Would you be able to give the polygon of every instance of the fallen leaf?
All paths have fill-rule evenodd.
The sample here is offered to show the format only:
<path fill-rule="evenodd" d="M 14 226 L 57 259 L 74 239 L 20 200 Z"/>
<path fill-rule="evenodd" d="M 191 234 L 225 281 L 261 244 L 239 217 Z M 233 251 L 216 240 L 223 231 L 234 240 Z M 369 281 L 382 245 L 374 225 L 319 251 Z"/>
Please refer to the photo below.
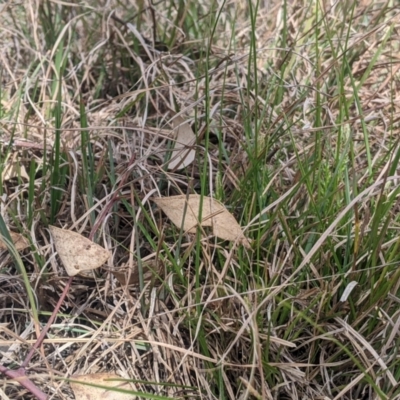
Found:
<path fill-rule="evenodd" d="M 129 285 L 139 285 L 139 277 L 138 264 L 133 265 L 131 272 L 129 271 L 129 267 L 125 266 L 120 267 L 118 270 L 113 270 L 111 271 L 117 279 L 122 286 Z M 157 278 L 158 276 L 162 275 L 163 271 L 163 263 L 159 260 L 150 260 L 142 262 L 143 274 L 144 283 L 146 283 L 152 279 L 153 277 Z"/>
<path fill-rule="evenodd" d="M 102 247 L 79 234 L 75 232 L 58 228 L 53 226 L 48 227 L 54 239 L 55 246 L 58 254 L 65 267 L 66 271 L 69 276 L 74 276 L 80 273 L 84 275 L 88 272 L 98 268 L 105 263 L 110 256 L 110 253 Z"/>
<path fill-rule="evenodd" d="M 204 196 L 202 206 L 202 217 L 201 226 L 211 226 L 213 230 L 213 234 L 218 237 L 225 240 L 234 241 L 239 238 L 239 242 L 243 244 L 245 247 L 250 248 L 250 241 L 245 237 L 241 228 L 232 214 L 218 201 L 212 198 Z M 201 195 L 193 194 L 188 196 L 183 195 L 152 199 L 164 212 L 173 223 L 179 228 L 182 226 L 184 230 L 190 233 L 195 233 L 198 222 Z"/>
<path fill-rule="evenodd" d="M 13 178 L 17 178 L 20 177 L 29 180 L 29 177 L 26 171 L 25 167 L 18 162 L 15 162 L 7 164 L 3 171 L 2 178 L 3 181 L 7 181 Z"/>
<path fill-rule="evenodd" d="M 99 399 L 104 400 L 132 400 L 137 398 L 137 395 L 128 394 L 109 390 L 90 386 L 75 382 L 70 382 L 70 385 L 74 393 L 76 400 L 95 400 Z M 130 383 L 131 382 L 121 381 L 121 377 L 115 374 L 98 373 L 96 374 L 80 375 L 72 376 L 71 379 L 84 383 L 106 386 L 111 388 L 115 388 L 127 390 L 133 390 Z"/>
<path fill-rule="evenodd" d="M 20 161 L 18 158 L 18 153 L 13 153 L 12 155 L 8 157 L 4 163 L 4 167 L 2 171 L 2 181 L 4 182 L 14 178 L 22 178 L 26 180 L 29 180 L 29 175 L 28 175 L 24 166 Z"/>
<path fill-rule="evenodd" d="M 13 242 L 17 251 L 20 251 L 28 247 L 29 247 L 29 243 L 27 239 L 25 237 L 18 233 L 10 232 L 10 235 Z M 7 246 L 1 235 L 0 238 L 0 250 L 6 250 Z"/>
<path fill-rule="evenodd" d="M 168 165 L 168 169 L 171 170 L 176 168 L 180 169 L 185 167 L 189 165 L 194 161 L 196 152 L 193 147 L 196 141 L 196 137 L 192 130 L 190 126 L 183 118 L 179 116 L 174 118 L 172 122 L 174 127 L 174 131 L 176 131 L 175 137 L 175 141 L 174 150 L 172 151 L 171 160 Z"/>

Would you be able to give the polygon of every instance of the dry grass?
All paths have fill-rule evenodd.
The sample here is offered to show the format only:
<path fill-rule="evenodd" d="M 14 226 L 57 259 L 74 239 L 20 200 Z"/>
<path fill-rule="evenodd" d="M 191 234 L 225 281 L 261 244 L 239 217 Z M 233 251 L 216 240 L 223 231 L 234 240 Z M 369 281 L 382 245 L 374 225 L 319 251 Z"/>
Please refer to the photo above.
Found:
<path fill-rule="evenodd" d="M 1 213 L 9 229 L 28 237 L 31 249 L 21 254 L 34 294 L 40 317 L 35 322 L 24 283 L 7 251 L 0 252 L 0 365 L 13 368 L 21 363 L 54 308 L 67 280 L 47 228 L 49 224 L 78 231 L 111 251 L 112 257 L 93 279 L 76 277 L 46 340 L 29 365 L 29 377 L 52 399 L 74 398 L 66 378 L 76 374 L 112 371 L 135 381 L 136 391 L 175 398 L 218 399 L 400 399 L 398 350 L 399 342 L 398 202 L 399 56 L 399 11 L 392 2 L 297 2 L 261 1 L 255 14 L 255 4 L 229 1 L 219 9 L 216 2 L 160 2 L 151 7 L 141 2 L 104 2 L 69 3 L 32 1 L 3 4 L 0 13 L 1 80 L 0 136 L 2 169 L 12 159 L 27 172 L 2 181 Z M 188 193 L 212 194 L 228 207 L 254 242 L 251 250 L 207 236 L 185 234 L 171 224 L 150 199 Z M 190 122 L 197 136 L 196 161 L 184 170 L 168 171 L 173 120 L 178 115 Z M 0 398 L 21 399 L 32 398 L 15 381 L 2 379 Z M 348 301 L 340 300 L 350 281 L 358 282 Z M 126 285 L 120 271 L 130 270 L 136 284 Z"/>

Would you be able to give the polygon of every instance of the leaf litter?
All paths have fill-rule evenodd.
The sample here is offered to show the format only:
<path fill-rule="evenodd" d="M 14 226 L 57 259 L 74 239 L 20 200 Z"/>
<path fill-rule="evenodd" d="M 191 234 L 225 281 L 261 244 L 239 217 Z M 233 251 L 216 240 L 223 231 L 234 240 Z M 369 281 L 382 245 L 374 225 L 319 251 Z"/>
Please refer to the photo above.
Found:
<path fill-rule="evenodd" d="M 307 155 L 314 133 L 303 125 L 313 125 L 313 112 L 300 112 L 303 92 L 313 100 L 318 92 L 330 121 L 320 119 L 321 124 L 335 125 L 335 98 L 319 77 L 316 82 L 312 62 L 318 62 L 326 82 L 334 82 L 337 75 L 330 76 L 330 65 L 337 67 L 342 60 L 329 53 L 330 47 L 343 41 L 339 34 L 349 23 L 339 3 L 326 14 L 329 30 L 321 30 L 318 41 L 331 31 L 335 36 L 317 61 L 313 57 L 313 47 L 299 42 L 304 22 L 312 25 L 316 14 L 295 2 L 287 6 L 288 42 L 293 51 L 289 53 L 278 42 L 285 13 L 276 1 L 269 8 L 260 5 L 261 24 L 256 28 L 258 64 L 262 73 L 258 92 L 251 89 L 252 73 L 248 68 L 249 22 L 230 24 L 228 9 L 220 9 L 229 25 L 214 34 L 210 57 L 207 83 L 201 76 L 201 62 L 185 44 L 191 40 L 178 20 L 178 47 L 167 54 L 155 53 L 154 63 L 149 64 L 137 54 L 132 54 L 135 62 L 127 68 L 118 64 L 118 57 L 129 59 L 133 48 L 124 42 L 123 31 L 110 20 L 78 22 L 77 28 L 88 43 L 78 42 L 77 63 L 73 51 L 68 55 L 68 76 L 63 76 L 63 138 L 66 148 L 82 164 L 79 154 L 81 134 L 79 92 L 87 108 L 94 157 L 98 173 L 110 166 L 104 154 L 112 152 L 119 170 L 126 170 L 133 155 L 140 161 L 132 167 L 134 181 L 121 195 L 126 197 L 134 193 L 141 201 L 158 194 L 164 198 L 198 183 L 199 167 L 190 158 L 193 136 L 180 138 L 180 129 L 176 134 L 169 172 L 160 169 L 165 151 L 160 128 L 177 109 L 196 110 L 200 124 L 204 122 L 204 105 L 206 97 L 212 109 L 207 111 L 219 129 L 220 147 L 210 143 L 207 156 L 216 171 L 221 148 L 226 151 L 230 161 L 222 169 L 224 190 L 230 196 L 250 163 L 243 148 L 243 115 L 270 115 L 267 127 L 260 120 L 259 155 L 265 142 L 279 136 L 274 144 L 278 150 L 264 167 L 273 170 L 280 164 L 278 179 L 271 179 L 269 188 L 277 194 L 283 194 L 296 178 L 298 157 Z M 174 271 L 168 263 L 163 289 L 151 287 L 151 294 L 122 289 L 105 271 L 102 282 L 93 288 L 78 276 L 70 297 L 68 315 L 55 325 L 46 353 L 57 373 L 69 374 L 85 365 L 85 371 L 124 369 L 129 376 L 138 376 L 145 381 L 158 381 L 167 375 L 171 382 L 198 385 L 202 390 L 192 398 L 215 399 L 215 387 L 204 363 L 191 355 L 199 349 L 196 332 L 191 330 L 193 304 L 200 300 L 205 344 L 212 357 L 224 360 L 219 364 L 226 397 L 230 399 L 244 398 L 249 394 L 236 379 L 244 374 L 243 364 L 252 369 L 242 382 L 255 398 L 297 397 L 312 398 L 333 397 L 350 388 L 342 397 L 357 397 L 361 390 L 372 393 L 375 386 L 366 381 L 352 383 L 353 370 L 370 379 L 344 356 L 340 368 L 347 362 L 348 380 L 344 380 L 334 363 L 324 362 L 313 365 L 313 349 L 318 348 L 318 338 L 309 335 L 317 325 L 297 324 L 296 306 L 300 304 L 310 317 L 324 315 L 321 305 L 279 287 L 279 281 L 290 273 L 303 249 L 299 235 L 290 240 L 281 235 L 282 225 L 294 218 L 298 223 L 313 226 L 298 213 L 296 201 L 307 204 L 307 189 L 287 201 L 292 212 L 277 219 L 265 234 L 274 237 L 267 249 L 260 247 L 260 258 L 248 260 L 265 272 L 265 276 L 250 276 L 243 287 L 234 267 L 240 260 L 237 255 L 223 248 L 216 258 L 203 242 L 199 281 L 188 257 Z M 4 103 L 8 103 L 2 124 L 11 123 L 13 137 L 30 140 L 31 149 L 26 148 L 28 157 L 44 148 L 51 150 L 55 131 L 42 104 L 49 108 L 49 79 L 57 80 L 50 70 L 58 70 L 50 58 L 44 75 L 38 75 L 38 99 L 34 113 L 18 106 L 15 85 L 25 81 L 29 68 L 24 69 L 23 60 L 42 63 L 34 54 L 48 54 L 42 28 L 37 17 L 18 27 L 2 30 L 1 42 L 11 56 L 3 57 Z M 151 231 L 140 214 L 134 222 L 125 205 L 119 204 L 104 224 L 112 241 L 117 244 L 113 264 L 117 267 L 126 260 L 137 284 L 135 258 L 143 255 L 168 260 L 176 246 L 173 238 L 164 236 L 161 221 L 153 221 L 161 233 Z M 380 114 L 371 127 L 366 118 L 370 141 L 377 155 L 386 145 L 382 138 L 391 133 L 387 128 L 398 115 L 396 85 L 390 86 L 391 71 L 384 66 L 391 65 L 395 73 L 399 68 L 389 57 L 397 51 L 388 49 L 379 57 L 380 63 L 360 89 L 360 106 L 354 109 L 368 117 Z M 363 1 L 353 10 L 364 19 L 349 35 L 350 46 L 357 56 L 349 67 L 350 77 L 362 74 L 369 65 L 373 68 L 374 46 L 367 43 L 381 43 L 381 38 L 366 27 L 365 22 L 374 18 L 386 27 L 391 10 Z M 17 338 L 36 338 L 35 329 L 30 330 L 29 305 L 24 303 L 17 280 L 4 274 L 2 278 L 2 317 L 11 323 Z M 48 198 L 35 191 L 38 198 L 34 212 L 36 226 L 32 226 L 38 253 L 47 260 L 49 248 L 41 217 L 48 215 Z M 72 202 L 78 219 L 89 212 L 84 193 L 71 198 L 66 194 L 63 204 L 64 214 L 57 216 L 65 226 L 71 223 L 68 212 Z M 24 223 L 24 198 L 28 198 L 26 186 L 13 186 L 10 192 L 14 196 L 5 206 L 5 213 L 16 213 Z M 288 63 L 280 85 L 282 100 L 278 105 L 265 99 L 262 79 L 272 83 L 283 64 Z M 355 147 L 362 143 L 353 168 L 364 172 L 364 141 L 359 125 L 360 115 L 349 109 L 356 121 L 350 125 Z M 41 382 L 55 399 L 73 398 L 68 385 L 59 386 L 48 374 Z M 326 336 L 331 333 L 349 349 L 353 345 L 345 330 L 330 315 Z M 145 19 L 149 17 L 133 1 L 125 11 L 122 2 L 111 13 L 143 16 L 143 29 L 152 29 Z M 266 382 L 262 363 L 256 363 L 252 354 L 263 354 L 265 349 L 276 365 Z M 222 210 L 213 204 L 209 220 L 196 221 L 199 215 L 192 211 L 192 232 L 198 225 L 211 227 Z M 397 331 L 392 326 L 391 316 L 381 316 L 374 332 L 388 332 L 390 340 Z M 303 350 L 293 352 L 274 344 L 271 335 L 290 338 Z M 383 370 L 364 351 L 362 361 L 372 366 L 368 370 L 372 380 Z M 229 58 L 222 37 L 233 36 L 240 47 Z M 6 381 L 9 398 L 27 399 L 14 382 Z M 276 325 L 280 304 L 291 304 L 292 314 Z M 61 287 L 46 281 L 38 290 L 52 291 L 47 297 L 56 299 Z M 318 125 L 315 129 L 324 132 L 325 143 L 334 145 L 332 128 Z M 10 10 L 10 25 L 19 23 L 25 14 L 12 6 Z M 397 354 L 389 339 L 384 347 L 388 362 Z M 317 280 L 303 283 L 308 287 L 317 287 L 325 296 L 331 281 L 321 288 Z M 274 284 L 277 296 L 264 303 L 266 290 L 270 290 L 269 281 Z M 193 353 L 182 356 L 166 346 L 173 344 L 181 349 L 193 349 Z M 26 263 L 33 265 L 32 280 L 37 272 L 37 261 L 29 253 Z M 324 359 L 344 354 L 334 344 Z M 137 344 L 142 339 L 152 339 L 152 345 L 140 351 Z M 381 343 L 379 334 L 362 332 L 373 343 Z M 45 356 L 38 353 L 35 365 L 48 366 Z M 224 256 L 228 260 L 222 274 L 216 261 Z M 136 77 L 138 90 L 131 90 L 136 65 L 141 67 Z M 199 11 L 207 15 L 211 4 L 199 3 Z M 155 11 L 163 15 L 165 3 L 154 3 Z M 105 16 L 113 5 L 99 1 Z M 12 32 L 27 34 L 22 42 L 11 36 Z M 188 397 L 179 390 L 170 389 L 175 398 Z M 221 283 L 216 294 L 207 290 L 217 281 Z M 70 15 L 71 19 L 88 11 L 80 8 Z M 41 188 L 48 178 L 45 174 L 36 181 Z M 101 69 L 106 76 L 104 86 L 97 74 Z M 183 275 L 185 286 L 174 280 L 179 273 Z M 111 69 L 119 71 L 115 79 L 107 75 Z M 349 81 L 344 88 L 348 96 L 353 86 Z M 193 288 L 201 289 L 200 299 L 193 295 Z M 258 313 L 255 319 L 249 318 L 256 304 Z M 143 389 L 153 393 L 157 390 L 143 383 Z M 13 344 L 17 339 L 9 336 L 1 339 Z M 145 102 L 139 102 L 138 92 L 146 94 Z M 11 167 L 12 173 L 3 178 L 22 175 Z M 180 261 L 185 252 L 171 255 Z M 17 116 L 7 112 L 13 109 L 21 109 Z M 178 100 L 166 106 L 165 101 L 173 98 Z M 327 386 L 323 376 L 333 377 Z M 150 248 L 149 240 L 161 241 Z M 308 370 L 306 379 L 299 377 L 304 370 Z M 151 233 L 144 238 L 142 226 Z M 109 190 L 105 177 L 100 183 Z M 181 165 L 191 166 L 189 174 Z M 98 88 L 103 92 L 99 98 L 95 93 Z M 89 49 L 91 36 L 96 42 Z M 328 260 L 328 249 L 321 259 Z M 235 26 L 234 36 L 227 31 Z M 315 38 L 305 35 L 310 44 Z M 243 4 L 241 15 L 248 13 Z M 290 151 L 297 146 L 296 157 Z M 360 312 L 360 326 L 365 325 Z M 84 78 L 75 72 L 84 71 Z M 386 382 L 381 378 L 382 391 Z M 94 25 L 100 29 L 93 34 Z M 95 18 L 91 12 L 86 18 Z M 169 133 L 163 139 L 171 140 Z M 14 354 L 16 364 L 20 357 Z"/>
<path fill-rule="evenodd" d="M 191 164 L 195 160 L 196 152 L 193 148 L 196 142 L 196 136 L 188 123 L 182 117 L 178 116 L 173 118 L 172 124 L 173 122 L 175 136 L 174 141 L 174 150 L 172 151 L 171 160 L 169 161 L 168 168 L 169 170 L 180 169 L 184 168 Z"/>
<path fill-rule="evenodd" d="M 10 236 L 17 251 L 21 251 L 28 247 L 29 247 L 29 243 L 27 239 L 22 235 L 18 233 L 14 232 L 10 232 Z M 4 240 L 0 234 L 0 250 L 5 250 L 8 248 Z"/>
<path fill-rule="evenodd" d="M 131 383 L 126 381 L 122 381 L 120 376 L 113 373 L 95 373 L 97 374 L 75 375 L 70 378 L 76 382 L 71 381 L 70 384 L 75 396 L 75 400 L 93 400 L 97 399 L 106 400 L 131 400 L 138 399 L 136 395 L 120 392 L 112 391 L 108 389 L 86 385 L 90 384 L 125 390 L 133 390 Z"/>
<path fill-rule="evenodd" d="M 160 198 L 154 198 L 153 200 L 163 211 L 174 224 L 179 228 L 183 227 L 184 230 L 190 233 L 195 233 L 197 225 L 211 227 L 214 235 L 222 239 L 230 241 L 238 241 L 246 247 L 250 249 L 250 242 L 245 236 L 240 226 L 233 215 L 227 210 L 225 206 L 215 199 L 210 197 L 204 196 L 202 202 L 200 195 L 194 194 L 189 195 L 182 195 Z M 200 206 L 201 204 L 201 221 L 197 220 L 200 214 Z"/>
<path fill-rule="evenodd" d="M 110 256 L 110 254 L 107 250 L 81 235 L 72 231 L 58 228 L 54 226 L 49 226 L 50 231 L 54 239 L 54 243 L 58 254 L 63 264 L 66 271 L 69 276 L 74 276 L 78 274 L 85 274 L 98 268 L 104 264 Z"/>

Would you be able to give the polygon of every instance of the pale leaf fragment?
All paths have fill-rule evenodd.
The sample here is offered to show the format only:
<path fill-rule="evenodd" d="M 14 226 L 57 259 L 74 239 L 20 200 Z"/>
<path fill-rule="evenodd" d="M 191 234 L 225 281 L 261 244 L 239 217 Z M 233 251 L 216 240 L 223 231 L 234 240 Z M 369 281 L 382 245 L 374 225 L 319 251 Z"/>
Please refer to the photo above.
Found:
<path fill-rule="evenodd" d="M 242 243 L 245 247 L 250 248 L 250 241 L 245 237 L 241 228 L 232 214 L 217 200 L 209 197 L 204 196 L 202 206 L 202 215 L 201 226 L 211 226 L 214 235 L 224 240 L 235 241 L 239 238 L 239 243 Z M 171 221 L 179 228 L 182 226 L 184 230 L 190 233 L 195 233 L 198 222 L 201 195 L 193 194 L 188 196 L 183 195 L 152 199 L 160 207 Z"/>
<path fill-rule="evenodd" d="M 98 268 L 105 263 L 110 256 L 110 253 L 102 247 L 79 234 L 75 232 L 58 228 L 53 226 L 48 227 L 54 239 L 55 246 L 58 254 L 69 276 L 74 276 L 80 273 L 84 275 L 93 270 Z"/>
<path fill-rule="evenodd" d="M 84 383 L 92 384 L 127 390 L 132 390 L 131 384 L 125 381 L 121 381 L 121 377 L 115 374 L 101 373 L 96 374 L 80 375 L 73 376 L 70 378 L 83 383 L 70 382 L 70 385 L 74 393 L 76 400 L 93 400 L 97 399 L 106 400 L 132 400 L 137 399 L 137 395 L 130 394 L 84 385 Z"/>
<path fill-rule="evenodd" d="M 173 122 L 175 137 L 174 150 L 172 151 L 171 160 L 168 165 L 168 169 L 171 170 L 176 168 L 180 169 L 188 166 L 194 161 L 196 152 L 193 148 L 196 141 L 196 137 L 192 130 L 190 126 L 181 116 L 173 118 Z"/>
<path fill-rule="evenodd" d="M 25 237 L 18 233 L 12 232 L 10 232 L 10 235 L 13 242 L 17 251 L 20 251 L 30 246 L 28 241 Z M 2 236 L 0 236 L 0 251 L 8 249 L 7 248 L 7 246 Z"/>
<path fill-rule="evenodd" d="M 349 299 L 348 298 L 355 287 L 357 286 L 358 282 L 356 281 L 351 281 L 346 287 L 340 299 L 340 302 L 345 302 Z"/>
<path fill-rule="evenodd" d="M 22 178 L 26 180 L 29 180 L 29 175 L 28 175 L 24 166 L 20 161 L 18 158 L 18 153 L 14 153 L 8 157 L 4 163 L 4 167 L 2 171 L 2 181 L 5 182 L 10 180 L 14 178 Z"/>

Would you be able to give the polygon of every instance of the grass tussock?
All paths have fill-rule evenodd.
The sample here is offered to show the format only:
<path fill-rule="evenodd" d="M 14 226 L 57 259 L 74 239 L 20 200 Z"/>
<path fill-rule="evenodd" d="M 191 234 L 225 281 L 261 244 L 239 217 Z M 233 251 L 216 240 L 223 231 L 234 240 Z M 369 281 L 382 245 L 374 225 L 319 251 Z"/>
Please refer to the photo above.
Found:
<path fill-rule="evenodd" d="M 29 364 L 28 377 L 52 399 L 70 399 L 73 395 L 66 379 L 73 375 L 110 371 L 133 380 L 135 390 L 155 398 L 240 399 L 400 399 L 400 368 L 398 358 L 400 316 L 399 223 L 399 10 L 395 2 L 355 1 L 339 2 L 261 1 L 59 2 L 29 1 L 1 5 L 0 23 L 0 118 L 1 234 L 7 238 L 7 230 L 24 235 L 30 248 L 17 253 L 10 242 L 0 253 L 0 365 L 13 369 L 19 366 L 51 315 L 68 279 L 55 252 L 48 225 L 79 231 L 111 252 L 111 258 L 93 277 L 76 277 L 45 340 Z M 233 214 L 252 244 L 250 248 L 215 238 L 209 230 L 199 228 L 194 235 L 174 226 L 151 199 L 185 194 L 215 197 Z M 168 169 L 174 146 L 174 118 L 188 122 L 196 136 L 194 162 L 184 168 Z M 18 399 L 33 397 L 13 380 L 3 380 L 0 397 Z M 133 278 L 130 286 L 125 271 Z"/>

